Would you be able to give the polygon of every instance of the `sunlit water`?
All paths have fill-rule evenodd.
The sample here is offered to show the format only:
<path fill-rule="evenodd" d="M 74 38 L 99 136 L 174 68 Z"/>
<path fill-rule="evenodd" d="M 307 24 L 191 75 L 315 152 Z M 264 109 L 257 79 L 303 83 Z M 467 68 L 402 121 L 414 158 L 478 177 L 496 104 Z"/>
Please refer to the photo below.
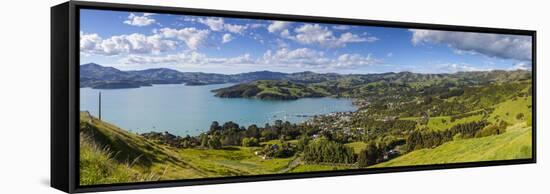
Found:
<path fill-rule="evenodd" d="M 157 85 L 150 87 L 145 87 L 129 89 L 100 89 L 80 88 L 80 110 L 90 111 L 93 116 L 98 116 L 98 93 L 102 92 L 102 119 L 125 129 L 140 133 L 152 131 L 162 132 L 166 131 L 179 135 L 197 135 L 207 130 L 213 121 L 217 121 L 221 124 L 228 121 L 232 121 L 245 126 L 256 124 L 261 127 L 267 123 L 273 123 L 276 119 L 297 123 L 302 122 L 310 118 L 310 116 L 335 112 L 352 111 L 356 110 L 350 99 L 338 98 L 305 98 L 287 101 L 277 100 L 264 100 L 240 98 L 216 98 L 211 90 L 229 86 L 233 84 L 222 84 L 199 86 L 186 86 L 178 83 L 177 85 Z"/>

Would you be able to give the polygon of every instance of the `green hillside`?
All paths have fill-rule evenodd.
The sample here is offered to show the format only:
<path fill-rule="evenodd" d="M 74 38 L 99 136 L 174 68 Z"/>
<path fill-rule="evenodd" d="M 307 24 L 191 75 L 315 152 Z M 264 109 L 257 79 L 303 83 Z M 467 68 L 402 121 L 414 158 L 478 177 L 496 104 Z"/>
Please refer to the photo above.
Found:
<path fill-rule="evenodd" d="M 379 167 L 402 166 L 452 163 L 497 160 L 522 159 L 531 158 L 532 155 L 531 150 L 531 127 L 527 127 L 523 124 L 519 124 L 509 128 L 507 132 L 501 135 L 452 141 L 444 144 L 433 149 L 425 149 L 417 150 L 389 161 L 372 166 L 375 168 Z"/>
<path fill-rule="evenodd" d="M 107 148 L 103 148 L 96 143 L 88 136 L 84 134 L 80 134 L 80 167 L 81 165 L 80 174 L 81 178 L 80 181 L 81 185 L 106 184 L 116 182 L 128 182 L 151 181 L 158 180 L 158 176 L 151 174 L 147 174 L 133 168 L 131 163 L 119 162 L 114 157 L 115 154 Z"/>
<path fill-rule="evenodd" d="M 81 184 L 85 185 L 94 184 L 120 182 L 125 182 L 129 179 L 135 181 L 143 181 L 152 179 L 159 180 L 179 178 L 195 178 L 203 176 L 207 174 L 203 170 L 194 168 L 186 162 L 179 158 L 176 151 L 168 147 L 157 144 L 138 135 L 130 133 L 113 125 L 101 121 L 83 111 L 80 115 L 80 127 L 81 135 L 80 142 L 81 146 L 80 157 Z M 128 172 L 126 173 L 120 173 L 119 171 Z M 102 165 L 101 169 L 98 165 Z"/>
<path fill-rule="evenodd" d="M 529 97 L 519 97 L 499 104 L 494 107 L 495 109 L 488 119 L 493 122 L 497 120 L 503 120 L 512 125 L 506 129 L 504 134 L 478 138 L 466 139 L 452 141 L 432 149 L 423 149 L 414 151 L 389 161 L 371 167 L 379 167 L 400 166 L 430 164 L 435 164 L 465 162 L 497 160 L 519 159 L 532 158 L 532 127 L 527 125 L 527 118 L 531 118 L 531 108 L 532 102 Z M 464 119 L 469 119 L 469 116 Z"/>
<path fill-rule="evenodd" d="M 322 90 L 311 86 L 311 87 L 304 84 L 294 83 L 289 81 L 267 80 L 261 80 L 248 83 L 239 84 L 225 88 L 214 90 L 216 96 L 220 97 L 229 98 L 241 98 L 239 97 L 253 98 L 271 100 L 292 100 L 300 98 L 309 97 L 317 97 L 328 96 L 329 94 Z"/>
<path fill-rule="evenodd" d="M 83 111 L 80 116 L 81 123 L 80 154 L 80 161 L 81 185 L 105 184 L 112 183 L 147 181 L 154 180 L 169 180 L 229 176 L 282 173 L 292 170 L 289 166 L 297 157 L 281 158 L 276 158 L 265 160 L 255 154 L 262 147 L 251 147 L 231 146 L 220 149 L 202 149 L 196 148 L 178 149 L 157 143 L 119 128 L 106 122 L 101 121 Z M 300 165 L 296 161 L 293 165 Z"/>
<path fill-rule="evenodd" d="M 342 170 L 350 169 L 354 168 L 350 166 L 336 165 L 327 165 L 309 164 L 302 164 L 304 165 L 300 165 L 290 171 L 290 172 L 294 173 L 307 172 L 323 171 Z"/>

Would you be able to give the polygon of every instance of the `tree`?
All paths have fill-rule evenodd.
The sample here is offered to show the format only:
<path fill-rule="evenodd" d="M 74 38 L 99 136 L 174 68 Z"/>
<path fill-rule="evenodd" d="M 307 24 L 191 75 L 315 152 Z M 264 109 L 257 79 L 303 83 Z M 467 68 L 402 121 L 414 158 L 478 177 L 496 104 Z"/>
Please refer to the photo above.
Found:
<path fill-rule="evenodd" d="M 250 125 L 246 131 L 246 136 L 249 137 L 259 138 L 260 136 L 260 132 L 258 127 L 256 126 L 258 125 L 252 124 L 254 125 Z"/>
<path fill-rule="evenodd" d="M 305 150 L 304 149 L 308 144 L 310 140 L 309 136 L 308 136 L 304 134 L 298 141 L 296 145 L 297 150 L 301 151 Z"/>
<path fill-rule="evenodd" d="M 261 137 L 265 140 L 270 140 L 277 139 L 278 135 L 278 132 L 277 134 L 276 130 L 269 128 L 264 128 L 261 133 Z"/>
<path fill-rule="evenodd" d="M 258 139 L 251 137 L 253 138 L 246 138 L 246 137 L 242 139 L 242 145 L 243 147 L 247 147 L 258 146 L 259 142 L 258 143 Z"/>
<path fill-rule="evenodd" d="M 234 130 L 239 129 L 239 125 L 231 121 L 224 123 L 222 128 L 223 128 L 224 131 L 229 130 Z"/>
<path fill-rule="evenodd" d="M 245 138 L 242 139 L 242 146 L 245 147 L 249 147 L 250 145 L 250 139 L 245 137 Z"/>
<path fill-rule="evenodd" d="M 252 146 L 259 146 L 259 140 L 256 138 L 252 137 L 251 139 L 250 137 L 249 145 Z"/>
<path fill-rule="evenodd" d="M 353 148 L 343 145 L 343 144 L 325 139 L 319 139 L 308 144 L 303 151 L 304 155 L 304 159 L 306 162 L 317 163 L 330 163 L 351 164 L 355 162 L 355 157 L 354 153 Z"/>
<path fill-rule="evenodd" d="M 222 146 L 221 142 L 219 137 L 215 136 L 211 137 L 208 141 L 208 147 L 211 149 L 220 149 Z"/>
<path fill-rule="evenodd" d="M 213 133 L 217 131 L 221 130 L 221 127 L 220 127 L 218 122 L 217 121 L 213 121 L 210 127 L 210 132 Z"/>
<path fill-rule="evenodd" d="M 361 150 L 358 156 L 357 162 L 360 167 L 364 167 L 369 166 L 375 164 L 380 161 L 381 161 L 381 155 L 382 153 L 378 148 L 374 142 L 370 142 L 366 147 L 366 148 Z"/>

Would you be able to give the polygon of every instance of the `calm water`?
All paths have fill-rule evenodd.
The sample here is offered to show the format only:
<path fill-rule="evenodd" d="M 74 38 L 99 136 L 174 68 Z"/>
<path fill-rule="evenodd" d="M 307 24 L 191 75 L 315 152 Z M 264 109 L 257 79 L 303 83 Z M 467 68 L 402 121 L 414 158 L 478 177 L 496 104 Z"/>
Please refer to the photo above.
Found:
<path fill-rule="evenodd" d="M 80 110 L 87 110 L 93 115 L 98 116 L 98 92 L 102 92 L 102 119 L 118 126 L 135 132 L 164 131 L 179 135 L 197 135 L 207 130 L 213 121 L 218 121 L 220 125 L 227 121 L 232 121 L 247 126 L 254 124 L 262 126 L 266 123 L 272 123 L 278 119 L 295 123 L 306 121 L 310 117 L 300 117 L 296 115 L 308 115 L 325 114 L 333 112 L 352 111 L 356 110 L 350 99 L 320 98 L 306 98 L 290 101 L 277 101 L 237 98 L 221 98 L 215 97 L 211 90 L 229 86 L 233 84 L 221 84 L 201 86 L 187 86 L 179 84 L 177 85 L 160 85 L 131 89 L 124 89 L 104 90 L 85 88 L 80 88 Z"/>

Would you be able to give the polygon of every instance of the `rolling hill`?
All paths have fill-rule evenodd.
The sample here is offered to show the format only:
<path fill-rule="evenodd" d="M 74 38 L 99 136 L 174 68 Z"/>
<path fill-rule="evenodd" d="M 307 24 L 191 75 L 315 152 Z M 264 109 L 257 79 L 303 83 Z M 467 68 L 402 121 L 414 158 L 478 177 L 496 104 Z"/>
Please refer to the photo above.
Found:
<path fill-rule="evenodd" d="M 147 181 L 186 179 L 228 176 L 283 173 L 290 170 L 289 165 L 296 157 L 264 160 L 253 153 L 262 147 L 248 147 L 232 146 L 221 149 L 178 149 L 161 144 L 125 130 L 91 116 L 86 112 L 81 112 L 80 117 L 80 163 L 81 185 L 88 185 Z"/>
<path fill-rule="evenodd" d="M 178 157 L 178 153 L 174 150 L 168 147 L 157 144 L 138 135 L 126 131 L 108 123 L 101 121 L 85 112 L 81 112 L 80 117 L 80 129 L 81 135 L 80 142 L 81 148 L 80 153 L 81 161 L 80 159 L 81 184 L 86 185 L 129 181 L 162 180 L 178 178 L 196 178 L 205 176 L 207 174 L 203 170 L 194 168 L 185 161 Z"/>
<path fill-rule="evenodd" d="M 404 166 L 453 163 L 498 160 L 525 159 L 531 158 L 532 154 L 531 139 L 532 136 L 531 127 L 527 127 L 523 124 L 518 124 L 508 128 L 506 133 L 499 135 L 477 138 L 458 140 L 452 141 L 432 149 L 425 149 L 417 150 L 386 162 L 372 166 L 372 168 L 399 166 Z"/>
<path fill-rule="evenodd" d="M 363 90 L 377 85 L 382 86 L 390 84 L 399 85 L 408 84 L 414 88 L 418 88 L 437 85 L 441 85 L 452 86 L 457 84 L 464 85 L 474 85 L 495 82 L 505 82 L 511 80 L 521 80 L 530 78 L 530 72 L 521 70 L 511 71 L 460 72 L 452 74 L 424 74 L 408 72 L 371 74 L 347 74 L 325 73 L 317 73 L 308 71 L 292 73 L 286 73 L 266 71 L 258 71 L 234 74 L 226 74 L 195 72 L 181 72 L 176 70 L 165 68 L 158 68 L 139 70 L 124 71 L 111 67 L 102 66 L 96 63 L 80 64 L 80 87 L 103 88 L 116 89 L 149 86 L 153 84 L 173 84 L 202 85 L 228 83 L 247 83 L 259 80 L 270 80 L 289 81 L 295 83 L 308 85 L 312 84 L 331 89 L 329 93 L 333 94 L 352 95 L 355 90 Z M 366 84 L 372 84 L 368 88 Z M 343 89 L 349 91 L 340 91 Z"/>
<path fill-rule="evenodd" d="M 432 149 L 426 149 L 416 150 L 386 162 L 371 166 L 374 167 L 407 166 L 412 165 L 435 164 L 467 162 L 497 160 L 524 159 L 532 158 L 532 127 L 528 123 L 526 118 L 530 118 L 532 115 L 531 108 L 532 102 L 529 97 L 523 97 L 505 101 L 494 106 L 495 110 L 488 116 L 490 121 L 502 120 L 511 124 L 503 134 L 477 138 L 454 140 Z M 469 120 L 477 116 L 463 118 Z M 524 115 L 519 118 L 518 115 Z"/>

